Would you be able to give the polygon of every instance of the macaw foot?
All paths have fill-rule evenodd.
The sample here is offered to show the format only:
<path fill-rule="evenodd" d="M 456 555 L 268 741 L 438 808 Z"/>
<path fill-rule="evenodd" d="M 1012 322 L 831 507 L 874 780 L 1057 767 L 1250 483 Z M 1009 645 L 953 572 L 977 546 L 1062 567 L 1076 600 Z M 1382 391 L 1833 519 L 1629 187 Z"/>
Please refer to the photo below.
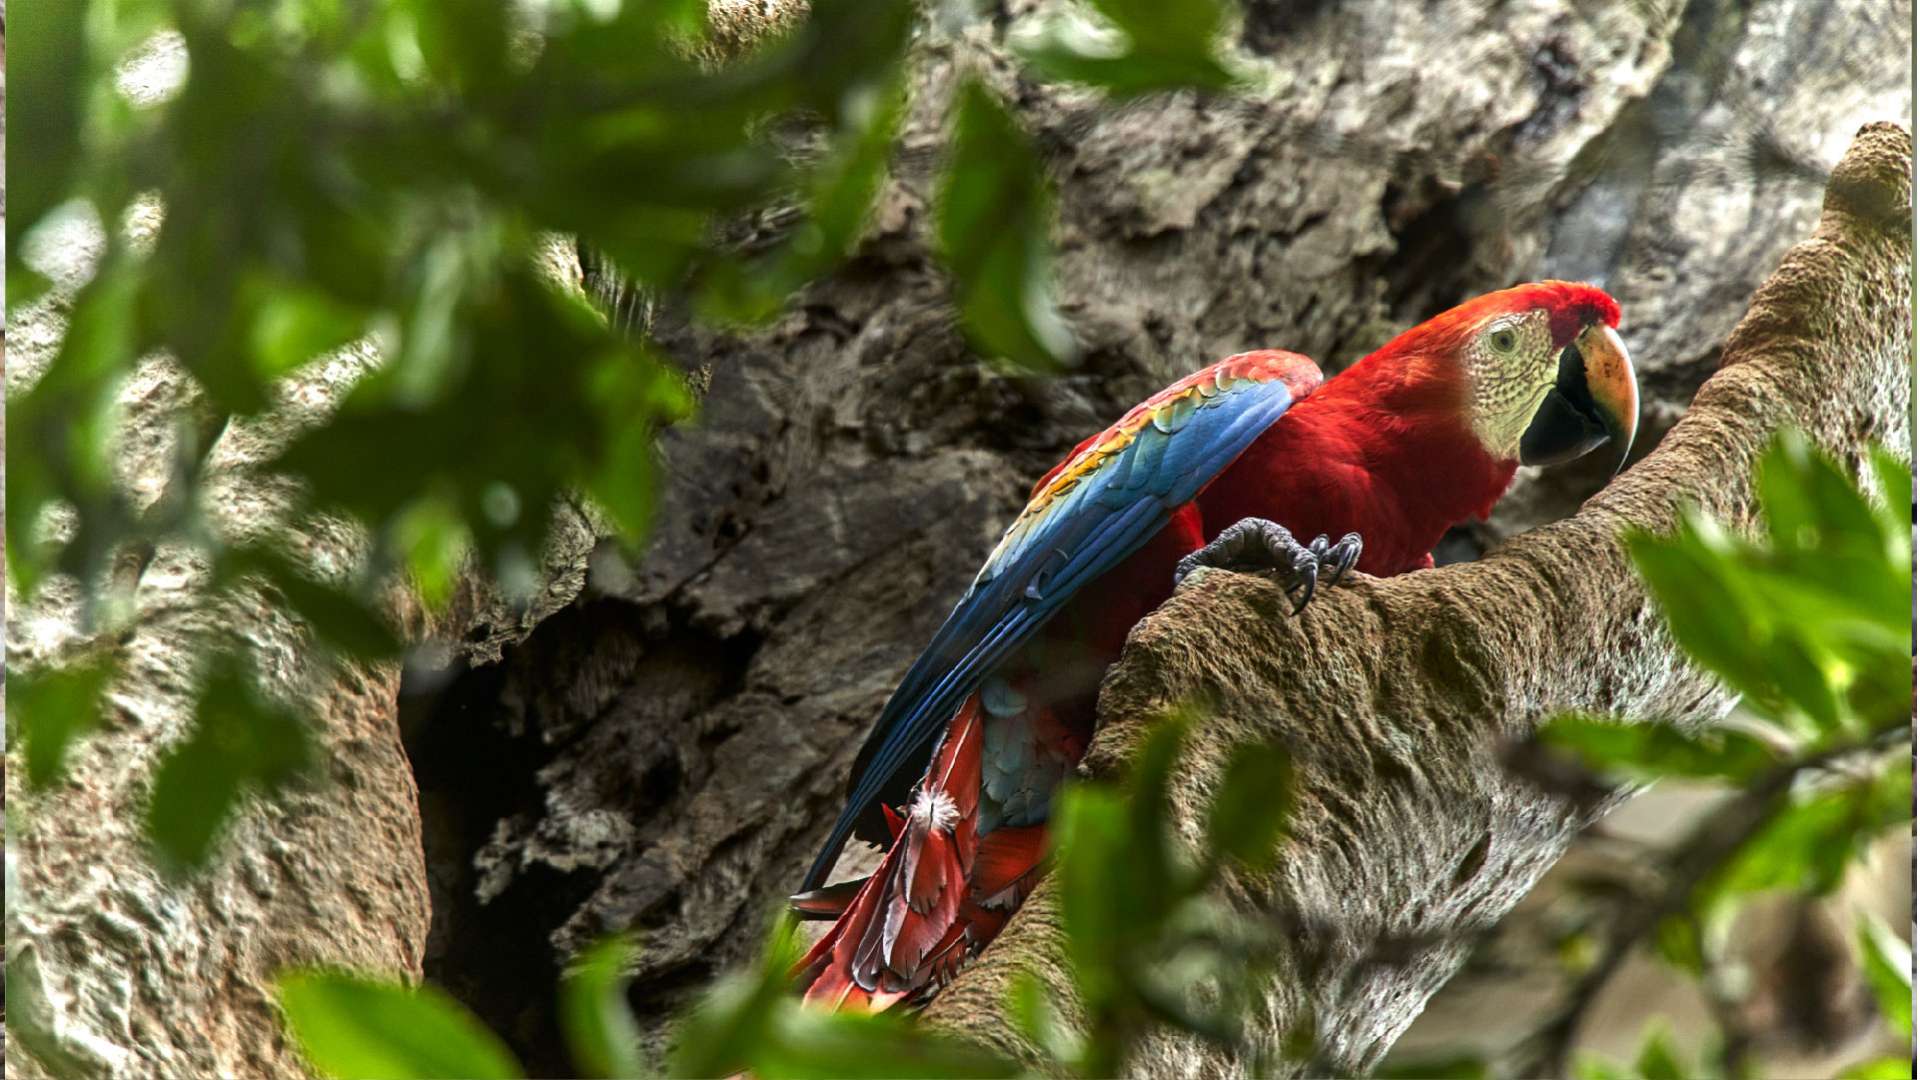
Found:
<path fill-rule="evenodd" d="M 1181 559 L 1175 570 L 1175 585 L 1201 567 L 1255 570 L 1277 570 L 1284 576 L 1286 593 L 1295 596 L 1294 613 L 1298 614 L 1312 598 L 1323 573 L 1327 575 L 1326 584 L 1337 584 L 1359 559 L 1363 543 L 1358 533 L 1350 533 L 1331 543 L 1325 534 L 1302 546 L 1285 527 L 1266 519 L 1246 518 L 1226 528 L 1211 542 Z"/>

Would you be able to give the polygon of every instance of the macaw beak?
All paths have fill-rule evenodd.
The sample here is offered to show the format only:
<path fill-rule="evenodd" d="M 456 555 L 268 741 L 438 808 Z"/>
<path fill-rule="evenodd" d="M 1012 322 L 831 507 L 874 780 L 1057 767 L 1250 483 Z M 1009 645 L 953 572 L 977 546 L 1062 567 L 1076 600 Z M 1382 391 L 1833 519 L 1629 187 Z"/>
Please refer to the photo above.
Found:
<path fill-rule="evenodd" d="M 1520 440 L 1520 462 L 1529 465 L 1553 465 L 1573 460 L 1608 442 L 1618 453 L 1614 473 L 1624 466 L 1637 428 L 1638 396 L 1634 372 L 1626 348 L 1615 331 L 1602 323 L 1586 326 L 1560 354 L 1557 378 Z"/>

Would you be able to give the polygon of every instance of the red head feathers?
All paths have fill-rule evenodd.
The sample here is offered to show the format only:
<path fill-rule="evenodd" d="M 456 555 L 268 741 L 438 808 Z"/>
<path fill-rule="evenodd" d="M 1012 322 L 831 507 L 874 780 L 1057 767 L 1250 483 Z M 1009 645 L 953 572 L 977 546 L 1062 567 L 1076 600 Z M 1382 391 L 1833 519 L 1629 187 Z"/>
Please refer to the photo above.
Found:
<path fill-rule="evenodd" d="M 1378 353 L 1405 356 L 1454 354 L 1488 319 L 1498 315 L 1538 309 L 1547 310 L 1554 349 L 1565 348 L 1585 325 L 1603 322 L 1606 326 L 1617 328 L 1622 314 L 1618 303 L 1602 289 L 1582 283 L 1551 280 L 1531 283 L 1481 295 L 1409 329 L 1382 347 Z"/>

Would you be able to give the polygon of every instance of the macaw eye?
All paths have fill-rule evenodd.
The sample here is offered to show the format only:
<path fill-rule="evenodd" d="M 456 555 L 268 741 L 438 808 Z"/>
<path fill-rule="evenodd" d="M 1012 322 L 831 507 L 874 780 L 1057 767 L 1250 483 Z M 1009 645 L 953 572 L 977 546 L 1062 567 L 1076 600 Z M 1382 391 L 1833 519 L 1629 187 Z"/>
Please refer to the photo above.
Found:
<path fill-rule="evenodd" d="M 1496 351 L 1502 353 L 1509 353 L 1514 350 L 1518 342 L 1517 334 L 1511 328 L 1502 328 L 1492 332 L 1488 337 L 1489 344 Z"/>

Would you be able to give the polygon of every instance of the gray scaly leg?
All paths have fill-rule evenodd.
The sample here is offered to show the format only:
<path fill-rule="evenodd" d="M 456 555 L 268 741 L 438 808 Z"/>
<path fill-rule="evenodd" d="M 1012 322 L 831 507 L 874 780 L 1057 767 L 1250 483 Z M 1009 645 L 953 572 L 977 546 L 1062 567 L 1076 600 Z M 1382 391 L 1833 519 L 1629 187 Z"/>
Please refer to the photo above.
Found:
<path fill-rule="evenodd" d="M 1298 614 L 1312 598 L 1323 572 L 1329 585 L 1337 584 L 1359 559 L 1363 543 L 1358 533 L 1350 533 L 1331 543 L 1325 534 L 1302 546 L 1285 527 L 1266 519 L 1246 518 L 1229 526 L 1206 546 L 1182 558 L 1175 569 L 1175 585 L 1200 567 L 1251 570 L 1275 570 L 1282 573 L 1288 595 L 1296 595 L 1293 613 Z"/>

